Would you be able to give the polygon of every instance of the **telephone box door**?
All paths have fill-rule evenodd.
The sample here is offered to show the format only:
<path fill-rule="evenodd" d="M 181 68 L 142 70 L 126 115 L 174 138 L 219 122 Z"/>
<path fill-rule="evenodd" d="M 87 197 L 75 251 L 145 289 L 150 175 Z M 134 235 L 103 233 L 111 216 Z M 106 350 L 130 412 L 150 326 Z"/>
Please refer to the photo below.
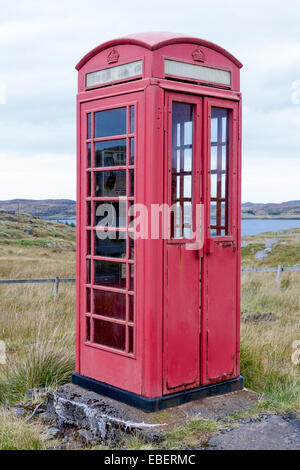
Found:
<path fill-rule="evenodd" d="M 202 133 L 202 98 L 176 93 L 167 93 L 166 98 L 167 122 L 166 144 L 165 199 L 170 209 L 169 222 L 170 224 L 168 238 L 165 242 L 165 291 L 164 334 L 164 390 L 165 394 L 199 386 L 199 370 L 200 366 L 199 345 L 200 319 L 200 283 L 201 259 L 197 250 L 186 249 L 195 242 L 195 230 L 196 204 L 200 202 L 202 153 L 201 145 Z"/>
<path fill-rule="evenodd" d="M 238 181 L 237 177 L 238 133 L 238 105 L 233 102 L 176 93 L 166 93 L 167 122 L 166 143 L 165 200 L 170 207 L 170 233 L 165 245 L 165 300 L 164 323 L 164 394 L 171 393 L 233 378 L 236 374 L 236 345 L 237 287 L 238 259 L 237 255 L 238 235 Z M 201 218 L 203 248 L 195 231 L 196 225 L 200 230 L 198 218 L 200 204 L 205 212 Z"/>
<path fill-rule="evenodd" d="M 239 223 L 240 186 L 239 152 L 239 132 L 238 103 L 225 100 L 206 98 L 204 102 L 204 137 L 206 161 L 206 166 L 204 170 L 204 201 L 207 223 L 204 256 L 202 270 L 202 315 L 201 338 L 201 381 L 202 385 L 228 380 L 237 376 L 237 324 L 239 316 L 239 278 L 240 274 L 239 241 L 240 232 Z"/>
<path fill-rule="evenodd" d="M 142 195 L 143 187 L 136 176 L 138 164 L 135 156 L 139 153 L 139 162 L 142 162 L 143 152 L 143 103 L 143 93 L 133 93 L 122 96 L 88 101 L 80 105 L 81 133 L 79 190 L 82 220 L 78 221 L 80 228 L 80 246 L 79 253 L 81 301 L 80 310 L 80 341 L 79 374 L 140 394 L 142 390 L 141 375 L 141 345 L 137 330 L 142 327 L 136 315 L 137 291 L 142 291 L 137 286 L 139 281 L 136 275 L 140 248 L 138 240 L 134 241 L 130 234 L 128 209 Z"/>

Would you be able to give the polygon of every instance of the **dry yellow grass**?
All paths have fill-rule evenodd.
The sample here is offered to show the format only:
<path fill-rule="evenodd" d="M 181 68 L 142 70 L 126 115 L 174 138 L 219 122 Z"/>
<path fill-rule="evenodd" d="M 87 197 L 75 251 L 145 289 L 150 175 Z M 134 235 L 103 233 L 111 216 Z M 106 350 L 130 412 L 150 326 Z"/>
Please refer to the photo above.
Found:
<path fill-rule="evenodd" d="M 56 301 L 54 297 L 53 284 L 32 284 L 0 285 L 0 339 L 6 342 L 8 355 L 24 350 L 24 346 L 28 346 L 37 342 L 55 341 L 60 338 L 62 333 L 68 333 L 70 347 L 74 349 L 75 325 L 75 284 L 69 284 L 60 283 L 59 297 Z M 61 277 L 75 277 L 75 254 L 73 250 L 55 250 L 47 248 L 31 247 L 25 247 L 14 249 L 0 246 L 0 277 L 4 278 Z M 14 255 L 9 256 L 8 250 L 14 251 Z"/>
<path fill-rule="evenodd" d="M 299 366 L 292 363 L 291 356 L 293 352 L 292 345 L 294 340 L 300 340 L 299 302 L 300 298 L 300 273 L 283 273 L 281 287 L 276 286 L 276 274 L 242 274 L 242 307 L 243 317 L 247 322 L 242 321 L 242 329 L 241 364 L 246 386 L 267 394 L 286 403 L 299 407 Z M 29 351 L 34 351 L 32 344 L 38 343 L 42 349 L 46 346 L 64 352 L 68 360 L 74 356 L 75 322 L 75 286 L 71 284 L 60 284 L 59 300 L 54 300 L 52 285 L 25 285 L 0 286 L 0 338 L 7 343 L 8 358 L 16 371 L 17 364 L 24 364 L 25 357 L 30 357 Z M 23 246 L 9 244 L 7 240 L 0 247 L 0 278 L 56 277 L 75 277 L 75 245 L 68 240 L 68 246 L 64 245 L 62 237 L 60 243 L 56 248 L 36 246 Z M 299 237 L 300 231 L 294 233 L 280 236 L 288 244 L 280 244 L 274 248 L 272 256 L 266 260 L 265 265 L 276 265 L 279 258 L 282 265 L 291 265 L 291 255 L 296 263 L 299 259 L 300 248 Z M 244 250 L 243 264 L 248 266 L 254 264 L 254 251 L 250 245 L 250 249 Z M 259 236 L 258 242 L 262 242 L 275 236 L 271 234 Z M 254 245 L 257 240 L 248 238 Z"/>
<path fill-rule="evenodd" d="M 16 418 L 14 415 L 6 411 L 0 409 L 0 450 L 40 450 L 44 449 L 44 444 L 40 441 L 40 436 L 43 428 L 35 423 L 34 425 L 24 424 L 21 419 Z"/>
<path fill-rule="evenodd" d="M 287 403 L 294 403 L 296 408 L 300 409 L 300 366 L 292 362 L 293 346 L 294 341 L 300 340 L 300 272 L 293 273 L 283 273 L 281 285 L 276 284 L 276 277 L 275 273 L 253 274 L 242 274 L 242 281 L 241 365 L 242 371 L 247 386 Z"/>
<path fill-rule="evenodd" d="M 0 285 L 0 339 L 6 343 L 7 365 L 0 368 L 0 401 L 15 401 L 21 398 L 27 388 L 38 386 L 54 386 L 60 380 L 55 371 L 61 374 L 61 380 L 68 380 L 74 367 L 75 345 L 75 284 L 60 283 L 59 298 L 55 301 L 53 284 L 32 284 Z M 10 232 L 12 238 L 5 237 L 0 243 L 0 278 L 32 278 L 75 277 L 75 233 L 74 228 L 33 219 L 30 224 L 30 218 L 23 216 L 21 226 L 14 220 L 5 219 L 5 233 Z M 24 232 L 26 227 L 33 228 L 35 234 L 31 236 Z"/>

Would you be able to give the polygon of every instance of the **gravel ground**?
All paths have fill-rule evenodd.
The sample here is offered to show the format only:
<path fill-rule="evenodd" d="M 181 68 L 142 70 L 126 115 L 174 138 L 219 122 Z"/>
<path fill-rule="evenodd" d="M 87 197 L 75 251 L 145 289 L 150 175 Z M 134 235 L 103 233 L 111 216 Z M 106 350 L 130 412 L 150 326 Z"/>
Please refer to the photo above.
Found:
<path fill-rule="evenodd" d="M 262 414 L 256 419 L 247 418 L 237 421 L 238 426 L 233 428 L 228 428 L 210 439 L 208 449 L 225 450 L 300 450 L 300 422 L 293 414 L 287 415 L 266 415 Z"/>

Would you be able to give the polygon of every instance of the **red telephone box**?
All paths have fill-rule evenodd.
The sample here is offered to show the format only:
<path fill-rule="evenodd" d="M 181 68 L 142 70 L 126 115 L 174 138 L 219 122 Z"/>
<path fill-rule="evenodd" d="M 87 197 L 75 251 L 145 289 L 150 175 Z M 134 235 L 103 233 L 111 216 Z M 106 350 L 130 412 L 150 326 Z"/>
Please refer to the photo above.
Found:
<path fill-rule="evenodd" d="M 106 42 L 88 53 L 78 64 L 79 84 L 77 99 L 78 191 L 77 234 L 77 316 L 76 371 L 73 375 L 74 383 L 149 411 L 165 408 L 209 395 L 224 393 L 243 387 L 239 373 L 240 255 L 241 118 L 240 69 L 243 65 L 223 48 L 204 40 L 171 33 L 144 33 Z M 138 225 L 132 224 L 133 215 L 143 212 L 141 208 L 148 210 L 149 228 L 137 237 Z M 196 240 L 196 207 L 204 207 L 202 221 L 203 244 Z M 159 218 L 151 209 L 172 206 L 174 210 Z M 107 223 L 109 208 L 115 209 L 113 223 Z M 151 234 L 155 224 L 159 226 L 159 234 Z"/>

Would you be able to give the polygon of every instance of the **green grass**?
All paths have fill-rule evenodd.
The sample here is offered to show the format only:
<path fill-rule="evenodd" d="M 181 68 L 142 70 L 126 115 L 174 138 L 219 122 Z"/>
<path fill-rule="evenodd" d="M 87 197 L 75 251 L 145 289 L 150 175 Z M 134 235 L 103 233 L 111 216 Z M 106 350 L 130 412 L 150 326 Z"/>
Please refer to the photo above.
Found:
<path fill-rule="evenodd" d="M 243 261 L 253 260 L 254 255 L 259 251 L 264 249 L 265 247 L 266 246 L 262 243 L 251 243 L 245 247 L 242 247 L 241 250 L 241 254 Z"/>
<path fill-rule="evenodd" d="M 197 447 L 206 443 L 209 437 L 217 431 L 221 426 L 217 421 L 198 417 L 189 421 L 186 426 L 172 429 L 166 433 L 166 438 L 165 447 L 168 449 L 184 449 L 193 448 Z"/>
<path fill-rule="evenodd" d="M 67 224 L 61 224 L 36 218 L 26 214 L 22 214 L 19 216 L 5 212 L 0 211 L 0 229 L 1 245 L 9 245 L 17 247 L 47 247 L 48 245 L 56 247 L 59 249 L 75 249 L 75 237 L 76 231 L 74 225 Z"/>
<path fill-rule="evenodd" d="M 244 411 L 237 412 L 223 418 L 222 420 L 225 424 L 234 424 L 236 420 L 239 420 L 245 418 L 257 418 L 261 413 L 266 414 L 287 414 L 295 411 L 293 404 L 282 403 L 282 402 L 276 400 L 263 398 L 258 401 L 254 407 Z"/>
<path fill-rule="evenodd" d="M 278 243 L 273 247 L 272 252 L 269 253 L 267 258 L 258 262 L 258 265 L 262 265 L 268 267 L 278 266 L 280 264 L 284 266 L 293 266 L 297 263 L 300 263 L 300 244 L 298 240 L 296 241 L 291 241 L 287 244 L 282 244 Z"/>
<path fill-rule="evenodd" d="M 34 426 L 24 423 L 13 415 L 0 409 L 0 450 L 41 450 L 45 448 L 39 438 L 41 431 L 39 426 Z"/>
<path fill-rule="evenodd" d="M 298 263 L 300 263 L 300 229 L 288 229 L 280 232 L 267 232 L 254 236 L 243 237 L 243 240 L 250 244 L 245 247 L 241 248 L 242 260 L 242 267 L 276 267 L 280 264 L 284 266 L 293 266 Z M 256 260 L 254 256 L 258 250 L 265 249 L 265 242 L 269 240 L 273 240 L 278 238 L 278 242 L 272 246 L 272 250 L 265 259 Z"/>
<path fill-rule="evenodd" d="M 73 359 L 68 357 L 63 353 L 56 350 L 48 351 L 46 353 L 33 351 L 29 352 L 27 357 L 15 364 L 5 371 L 2 377 L 2 383 L 0 387 L 2 391 L 0 398 L 1 403 L 7 402 L 14 404 L 24 399 L 26 390 L 34 388 L 42 388 L 53 389 L 65 383 L 70 382 L 72 373 L 75 365 Z"/>

